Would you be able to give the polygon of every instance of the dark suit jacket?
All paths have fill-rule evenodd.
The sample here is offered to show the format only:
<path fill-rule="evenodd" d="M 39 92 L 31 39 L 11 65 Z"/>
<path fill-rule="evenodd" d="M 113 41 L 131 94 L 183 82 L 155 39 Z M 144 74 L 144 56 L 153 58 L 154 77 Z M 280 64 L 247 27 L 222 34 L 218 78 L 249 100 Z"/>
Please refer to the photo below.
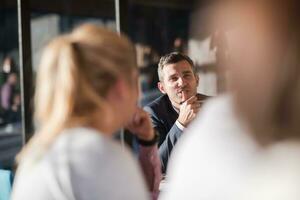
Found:
<path fill-rule="evenodd" d="M 163 173 L 167 172 L 166 171 L 168 160 L 172 150 L 179 137 L 181 136 L 182 132 L 175 123 L 179 115 L 174 109 L 167 95 L 162 95 L 146 106 L 144 108 L 150 115 L 152 122 L 153 126 L 158 132 L 160 136 L 159 145 L 159 151 L 162 167 Z M 208 97 L 204 95 L 198 94 L 202 101 Z"/>

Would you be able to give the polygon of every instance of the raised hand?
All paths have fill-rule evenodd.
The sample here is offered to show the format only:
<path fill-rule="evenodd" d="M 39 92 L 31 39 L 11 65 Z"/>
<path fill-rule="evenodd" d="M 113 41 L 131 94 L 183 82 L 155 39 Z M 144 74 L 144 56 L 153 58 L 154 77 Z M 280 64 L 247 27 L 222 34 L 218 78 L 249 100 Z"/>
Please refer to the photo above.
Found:
<path fill-rule="evenodd" d="M 154 137 L 154 132 L 149 115 L 142 109 L 137 107 L 136 111 L 132 118 L 125 128 L 128 129 L 131 133 L 135 134 L 138 138 L 146 141 L 149 140 L 149 141 L 153 139 Z"/>
<path fill-rule="evenodd" d="M 182 96 L 182 101 L 179 112 L 178 122 L 184 126 L 187 127 L 191 121 L 195 118 L 201 106 L 201 102 L 202 101 L 198 100 L 197 96 L 193 96 L 186 100 L 186 95 L 183 91 Z"/>

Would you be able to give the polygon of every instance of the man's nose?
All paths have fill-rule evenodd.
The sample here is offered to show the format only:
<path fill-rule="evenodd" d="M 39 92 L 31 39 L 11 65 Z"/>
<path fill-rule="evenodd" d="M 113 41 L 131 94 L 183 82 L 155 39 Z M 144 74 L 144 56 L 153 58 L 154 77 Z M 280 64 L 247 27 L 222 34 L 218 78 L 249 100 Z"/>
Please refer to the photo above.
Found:
<path fill-rule="evenodd" d="M 181 86 L 185 86 L 186 84 L 186 82 L 184 78 L 183 77 L 179 77 L 178 80 L 178 85 Z"/>

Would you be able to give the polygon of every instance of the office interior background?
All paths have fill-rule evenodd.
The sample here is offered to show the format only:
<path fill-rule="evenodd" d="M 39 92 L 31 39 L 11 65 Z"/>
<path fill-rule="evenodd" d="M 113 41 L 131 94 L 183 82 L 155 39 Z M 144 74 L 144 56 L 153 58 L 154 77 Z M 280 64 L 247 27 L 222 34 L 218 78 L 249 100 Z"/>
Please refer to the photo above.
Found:
<path fill-rule="evenodd" d="M 194 17 L 205 12 L 209 5 L 201 1 L 187 0 L 80 0 L 53 0 L 49 1 L 29 0 L 0 0 L 0 84 L 1 89 L 10 73 L 17 73 L 17 82 L 14 86 L 12 101 L 13 108 L 7 111 L 1 107 L 0 112 L 0 168 L 9 169 L 14 168 L 14 158 L 21 148 L 28 140 L 34 131 L 33 110 L 33 101 L 32 97 L 34 92 L 35 74 L 44 45 L 55 36 L 68 32 L 78 25 L 86 22 L 97 24 L 128 35 L 136 47 L 137 62 L 140 74 L 141 94 L 140 98 L 142 106 L 159 94 L 156 85 L 158 80 L 156 70 L 160 56 L 172 51 L 180 51 L 190 56 L 194 61 L 200 76 L 199 91 L 208 95 L 215 95 L 223 89 L 222 78 L 217 78 L 216 55 L 217 47 L 213 45 L 211 32 L 206 31 L 200 20 L 193 22 Z"/>

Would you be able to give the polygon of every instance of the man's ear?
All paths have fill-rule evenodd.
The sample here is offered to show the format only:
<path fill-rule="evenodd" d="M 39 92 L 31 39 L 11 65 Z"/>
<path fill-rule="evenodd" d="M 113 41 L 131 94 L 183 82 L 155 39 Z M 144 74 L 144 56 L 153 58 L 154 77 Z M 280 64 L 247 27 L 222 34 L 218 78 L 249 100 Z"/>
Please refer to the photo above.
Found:
<path fill-rule="evenodd" d="M 159 90 L 164 94 L 166 94 L 165 90 L 164 89 L 163 83 L 160 82 L 159 81 L 157 85 Z"/>

